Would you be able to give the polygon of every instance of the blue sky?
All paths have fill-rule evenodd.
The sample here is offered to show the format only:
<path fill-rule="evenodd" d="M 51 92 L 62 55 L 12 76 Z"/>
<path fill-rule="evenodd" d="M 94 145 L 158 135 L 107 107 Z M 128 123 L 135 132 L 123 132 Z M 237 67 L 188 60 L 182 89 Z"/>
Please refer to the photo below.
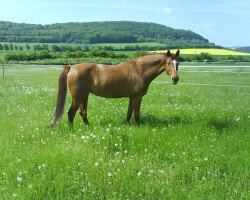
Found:
<path fill-rule="evenodd" d="M 206 0 L 202 1 L 198 0 L 114 0 L 104 0 L 100 1 L 94 0 L 0 0 L 1 9 L 0 12 L 0 21 L 7 21 L 40 24 L 46 24 L 66 22 L 85 22 L 94 21 L 123 20 L 147 22 L 152 22 L 162 24 L 174 28 L 191 30 L 203 36 L 213 43 L 227 47 L 238 46 L 250 46 L 250 0 L 233 0 L 229 1 L 223 0 Z"/>

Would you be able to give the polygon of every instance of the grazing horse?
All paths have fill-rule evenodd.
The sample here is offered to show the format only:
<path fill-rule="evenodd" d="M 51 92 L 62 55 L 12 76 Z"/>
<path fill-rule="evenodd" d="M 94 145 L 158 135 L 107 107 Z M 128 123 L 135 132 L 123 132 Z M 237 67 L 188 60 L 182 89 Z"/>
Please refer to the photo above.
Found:
<path fill-rule="evenodd" d="M 180 52 L 178 48 L 177 53 L 173 54 L 168 50 L 166 54 L 159 54 L 149 55 L 115 65 L 108 65 L 92 63 L 84 63 L 71 66 L 65 66 L 59 77 L 59 85 L 57 98 L 57 102 L 54 121 L 52 122 L 51 126 L 56 125 L 60 120 L 63 114 L 67 90 L 67 86 L 68 86 L 72 99 L 71 107 L 68 112 L 68 116 L 69 124 L 72 125 L 76 112 L 80 107 L 80 114 L 85 124 L 89 124 L 87 117 L 87 105 L 89 93 L 95 94 L 95 95 L 108 98 L 117 98 L 128 97 L 129 99 L 126 122 L 129 122 L 133 112 L 134 112 L 134 119 L 135 125 L 139 125 L 140 109 L 142 98 L 147 92 L 149 85 L 152 81 L 154 79 L 164 71 L 171 77 L 173 84 L 177 84 L 179 78 L 177 73 L 179 64 L 178 57 Z"/>

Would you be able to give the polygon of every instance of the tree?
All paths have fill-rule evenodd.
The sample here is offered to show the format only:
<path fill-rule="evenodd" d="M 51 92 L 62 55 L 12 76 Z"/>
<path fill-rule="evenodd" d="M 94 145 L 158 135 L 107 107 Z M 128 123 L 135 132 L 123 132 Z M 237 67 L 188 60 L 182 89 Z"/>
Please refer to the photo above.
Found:
<path fill-rule="evenodd" d="M 4 46 L 4 50 L 8 51 L 9 50 L 9 46 L 6 44 L 4 44 L 3 48 Z"/>
<path fill-rule="evenodd" d="M 82 51 L 82 47 L 78 45 L 79 46 L 77 46 L 73 49 L 76 51 Z"/>
<path fill-rule="evenodd" d="M 9 48 L 12 52 L 14 48 L 12 43 L 10 43 Z"/>
<path fill-rule="evenodd" d="M 28 45 L 30 44 L 26 44 L 25 48 L 26 46 L 26 50 L 28 50 L 28 51 L 32 48 Z"/>
<path fill-rule="evenodd" d="M 61 52 L 62 51 L 60 47 L 56 45 L 52 45 L 52 51 L 57 52 Z"/>
<path fill-rule="evenodd" d="M 43 50 L 43 47 L 39 44 L 33 46 L 34 51 L 39 51 Z"/>
<path fill-rule="evenodd" d="M 86 52 L 90 50 L 89 46 L 88 45 L 84 45 L 82 49 L 82 50 Z"/>
<path fill-rule="evenodd" d="M 52 57 L 52 56 L 48 51 L 44 50 L 43 50 L 39 52 L 38 57 L 38 58 L 42 60 L 45 59 L 51 59 Z"/>
<path fill-rule="evenodd" d="M 48 52 L 49 49 L 48 44 L 43 44 L 42 46 L 42 50 L 47 50 Z"/>
<path fill-rule="evenodd" d="M 3 50 L 4 48 L 1 43 L 0 45 L 0 50 Z"/>
<path fill-rule="evenodd" d="M 66 51 L 70 52 L 74 51 L 72 47 L 68 45 L 64 45 L 60 47 L 62 48 L 60 49 L 64 52 L 68 52 Z"/>

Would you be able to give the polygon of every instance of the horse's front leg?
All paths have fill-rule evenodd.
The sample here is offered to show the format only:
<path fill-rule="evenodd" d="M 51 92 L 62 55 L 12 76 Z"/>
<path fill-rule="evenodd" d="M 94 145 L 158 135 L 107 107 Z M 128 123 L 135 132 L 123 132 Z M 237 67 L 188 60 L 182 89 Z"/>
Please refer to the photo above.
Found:
<path fill-rule="evenodd" d="M 133 112 L 133 101 L 131 97 L 129 98 L 129 102 L 127 114 L 126 123 L 129 123 L 130 120 Z"/>
<path fill-rule="evenodd" d="M 142 98 L 142 96 L 138 96 L 134 98 L 133 99 L 133 104 L 134 116 L 134 120 L 135 126 L 138 126 L 139 125 L 140 115 L 140 109 Z"/>
<path fill-rule="evenodd" d="M 87 118 L 87 106 L 88 98 L 88 94 L 84 96 L 82 101 L 80 105 L 80 114 L 82 118 L 84 123 L 86 124 L 84 125 L 89 125 L 89 122 Z"/>

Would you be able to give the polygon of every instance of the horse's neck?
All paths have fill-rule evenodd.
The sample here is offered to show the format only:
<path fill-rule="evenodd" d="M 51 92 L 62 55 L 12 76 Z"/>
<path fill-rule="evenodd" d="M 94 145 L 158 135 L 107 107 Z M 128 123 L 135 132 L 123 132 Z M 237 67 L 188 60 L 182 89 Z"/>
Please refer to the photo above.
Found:
<path fill-rule="evenodd" d="M 162 62 L 162 55 L 155 55 L 151 57 L 149 55 L 148 59 L 147 57 L 143 58 L 137 60 L 137 64 L 140 68 L 145 81 L 150 83 L 153 79 L 154 79 L 164 71 L 164 65 Z"/>

